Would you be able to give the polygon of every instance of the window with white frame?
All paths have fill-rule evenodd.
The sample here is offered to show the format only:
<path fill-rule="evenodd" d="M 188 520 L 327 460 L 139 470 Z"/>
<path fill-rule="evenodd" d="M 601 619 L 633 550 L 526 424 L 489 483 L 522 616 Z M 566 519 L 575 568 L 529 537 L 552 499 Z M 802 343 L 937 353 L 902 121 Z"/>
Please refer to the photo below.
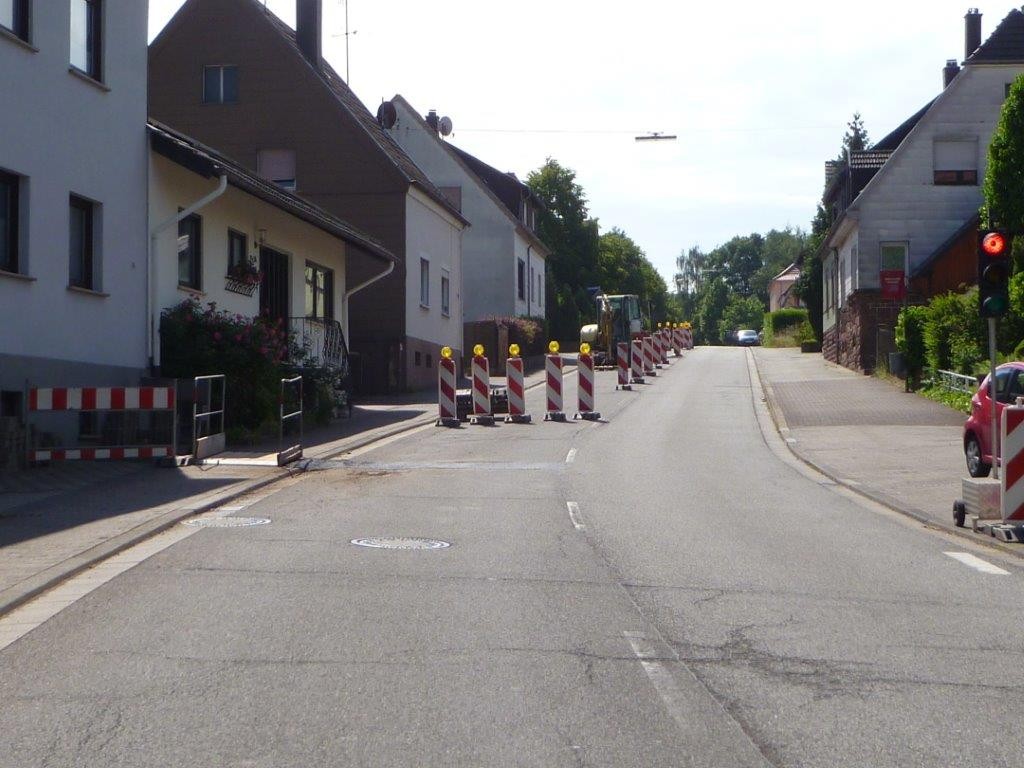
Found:
<path fill-rule="evenodd" d="M 430 264 L 428 259 L 420 257 L 420 305 L 428 309 L 430 305 Z"/>
<path fill-rule="evenodd" d="M 238 68 L 234 65 L 209 65 L 204 67 L 203 78 L 203 104 L 229 104 L 238 102 Z"/>
<path fill-rule="evenodd" d="M 305 265 L 305 316 L 310 319 L 327 320 L 333 320 L 333 297 L 334 275 L 333 270 L 308 261 Z"/>
<path fill-rule="evenodd" d="M 935 185 L 978 185 L 978 139 L 968 139 L 936 139 L 933 143 L 933 158 L 934 166 L 933 181 Z"/>
<path fill-rule="evenodd" d="M 441 311 L 444 316 L 450 316 L 450 273 L 446 270 L 442 270 L 441 283 Z"/>
<path fill-rule="evenodd" d="M 526 285 L 525 272 L 525 262 L 521 259 L 517 259 L 517 295 L 520 300 L 525 300 Z"/>

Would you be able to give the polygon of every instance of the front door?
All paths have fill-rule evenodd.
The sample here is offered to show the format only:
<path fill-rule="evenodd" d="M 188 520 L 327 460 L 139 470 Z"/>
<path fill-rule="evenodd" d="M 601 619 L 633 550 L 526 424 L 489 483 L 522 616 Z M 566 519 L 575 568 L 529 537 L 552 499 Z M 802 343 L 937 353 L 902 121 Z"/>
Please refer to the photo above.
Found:
<path fill-rule="evenodd" d="M 260 314 L 274 321 L 281 319 L 283 325 L 287 325 L 289 316 L 288 256 L 265 246 L 260 247 L 260 269 L 262 273 L 260 288 Z"/>

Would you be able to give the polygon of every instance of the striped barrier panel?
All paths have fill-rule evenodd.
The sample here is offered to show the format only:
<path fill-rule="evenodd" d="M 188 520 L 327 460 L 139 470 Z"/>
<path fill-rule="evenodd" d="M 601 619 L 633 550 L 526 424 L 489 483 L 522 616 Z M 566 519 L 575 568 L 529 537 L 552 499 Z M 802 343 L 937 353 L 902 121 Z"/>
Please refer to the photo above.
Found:
<path fill-rule="evenodd" d="M 556 421 L 564 421 L 566 417 L 563 411 L 563 362 L 560 354 L 547 354 L 545 358 L 546 386 L 546 407 L 545 420 Z"/>
<path fill-rule="evenodd" d="M 1000 493 L 1002 517 L 1004 522 L 1015 522 L 1024 521 L 1024 405 L 1014 405 L 1005 407 L 1002 413 L 1000 434 L 1002 450 L 1002 470 L 1000 474 Z"/>
<path fill-rule="evenodd" d="M 669 330 L 665 329 L 658 332 L 661 340 L 661 361 L 664 366 L 670 364 L 668 354 L 670 346 Z"/>
<path fill-rule="evenodd" d="M 108 410 L 120 411 L 125 410 L 169 410 L 175 407 L 174 387 L 83 387 L 81 388 L 37 388 L 29 390 L 29 410 L 39 412 L 47 411 Z"/>
<path fill-rule="evenodd" d="M 137 447 L 81 448 L 70 449 L 66 448 L 33 449 L 29 451 L 29 460 L 34 462 L 76 460 L 112 460 L 161 458 L 174 456 L 171 446 L 139 446 Z"/>
<path fill-rule="evenodd" d="M 481 355 L 474 355 L 472 361 L 472 423 L 493 423 L 493 416 L 491 412 L 491 404 L 489 374 L 489 359 Z"/>
<path fill-rule="evenodd" d="M 684 349 L 691 350 L 694 348 L 692 333 L 691 329 L 684 329 Z"/>
<path fill-rule="evenodd" d="M 649 334 L 643 335 L 643 364 L 645 375 L 657 376 L 654 363 L 653 340 Z"/>
<path fill-rule="evenodd" d="M 617 389 L 627 390 L 631 389 L 630 376 L 630 354 L 629 345 L 625 342 L 617 342 Z"/>
<path fill-rule="evenodd" d="M 631 383 L 640 384 L 645 383 L 643 357 L 643 344 L 641 339 L 633 339 L 631 343 Z"/>
<path fill-rule="evenodd" d="M 682 328 L 673 328 L 671 332 L 672 336 L 672 344 L 675 356 L 678 357 L 682 357 L 683 339 Z"/>
<path fill-rule="evenodd" d="M 109 460 L 142 459 L 173 457 L 175 453 L 173 442 L 177 429 L 174 387 L 71 387 L 29 388 L 28 393 L 28 412 L 33 413 L 62 413 L 112 411 L 169 411 L 173 414 L 171 422 L 171 444 L 102 446 L 91 446 L 30 448 L 27 452 L 29 462 L 80 460 Z"/>
<path fill-rule="evenodd" d="M 525 382 L 524 363 L 521 357 L 509 357 L 506 363 L 507 387 L 508 413 L 505 419 L 505 423 L 527 423 L 531 422 L 531 416 L 525 411 Z"/>
<path fill-rule="evenodd" d="M 660 330 L 656 330 L 651 333 L 653 359 L 655 368 L 662 368 L 663 366 L 662 360 L 663 356 L 662 351 L 662 338 Z"/>
<path fill-rule="evenodd" d="M 600 413 L 595 410 L 595 385 L 594 358 L 589 354 L 579 354 L 578 363 L 577 369 L 578 373 L 578 408 L 574 418 L 579 419 L 595 420 L 600 419 Z"/>
<path fill-rule="evenodd" d="M 438 403 L 439 414 L 436 426 L 459 426 L 459 421 L 456 402 L 456 364 L 454 359 L 442 357 L 439 361 L 439 380 Z"/>

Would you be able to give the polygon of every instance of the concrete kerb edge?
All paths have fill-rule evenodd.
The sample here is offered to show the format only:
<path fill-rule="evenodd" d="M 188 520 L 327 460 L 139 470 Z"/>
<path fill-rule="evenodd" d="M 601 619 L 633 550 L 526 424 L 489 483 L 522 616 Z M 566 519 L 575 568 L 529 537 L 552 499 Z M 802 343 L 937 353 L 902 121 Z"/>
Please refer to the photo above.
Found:
<path fill-rule="evenodd" d="M 294 475 L 296 470 L 283 468 L 271 476 L 249 481 L 242 481 L 226 493 L 194 507 L 180 507 L 167 512 L 109 540 L 96 545 L 63 561 L 26 580 L 27 584 L 17 585 L 0 592 L 0 618 L 58 585 L 107 559 L 136 545 L 172 527 L 185 519 L 210 511 L 242 496 Z"/>
<path fill-rule="evenodd" d="M 763 399 L 779 437 L 793 457 L 811 469 L 826 477 L 834 483 L 863 498 L 916 521 L 930 529 L 958 536 L 972 542 L 1024 559 L 1024 551 L 1005 546 L 1000 542 L 987 537 L 981 538 L 969 531 L 951 525 L 947 527 L 938 524 L 933 520 L 911 509 L 899 506 L 891 497 L 866 491 L 850 484 L 825 467 L 814 462 L 800 453 L 784 438 L 783 431 L 789 431 L 772 389 L 763 379 L 753 349 L 748 349 L 748 369 L 756 375 L 751 377 L 752 384 L 755 380 L 763 395 Z M 952 499 L 950 505 L 950 514 L 952 517 Z"/>

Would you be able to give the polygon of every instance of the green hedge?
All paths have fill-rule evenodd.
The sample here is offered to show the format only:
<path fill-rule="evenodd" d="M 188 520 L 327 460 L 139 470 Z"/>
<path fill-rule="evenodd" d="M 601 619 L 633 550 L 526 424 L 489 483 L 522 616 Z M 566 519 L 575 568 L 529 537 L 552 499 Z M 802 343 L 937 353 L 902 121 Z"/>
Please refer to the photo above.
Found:
<path fill-rule="evenodd" d="M 787 308 L 764 314 L 763 343 L 767 346 L 799 346 L 801 342 L 815 340 L 814 332 L 810 323 L 808 310 L 800 308 Z"/>
<path fill-rule="evenodd" d="M 925 328 L 928 322 L 929 310 L 927 306 L 910 306 L 901 312 L 897 321 L 895 335 L 895 340 L 898 350 L 903 354 L 906 367 L 913 381 L 917 381 L 927 362 L 925 338 Z"/>

